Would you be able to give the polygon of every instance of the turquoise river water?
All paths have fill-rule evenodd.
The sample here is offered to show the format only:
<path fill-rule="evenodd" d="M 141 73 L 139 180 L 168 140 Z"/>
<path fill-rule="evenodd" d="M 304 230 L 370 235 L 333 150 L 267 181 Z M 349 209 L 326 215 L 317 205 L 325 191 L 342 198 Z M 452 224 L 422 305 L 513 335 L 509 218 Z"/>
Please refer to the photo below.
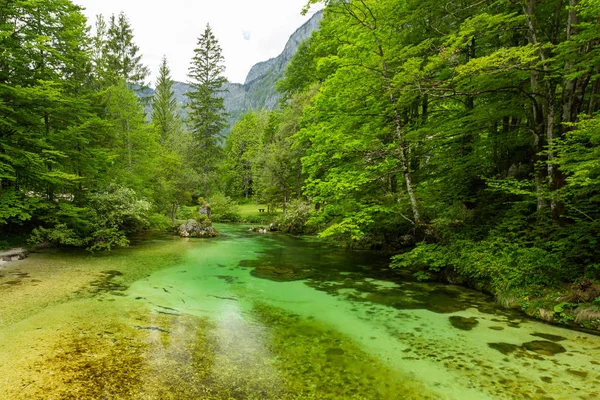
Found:
<path fill-rule="evenodd" d="M 489 296 L 457 286 L 417 282 L 403 278 L 386 267 L 387 258 L 376 253 L 343 251 L 312 240 L 250 233 L 245 226 L 217 225 L 223 236 L 208 240 L 153 236 L 139 239 L 131 247 L 97 255 L 76 251 L 47 250 L 0 268 L 0 399 L 524 399 L 600 399 L 600 337 L 544 324 L 498 307 Z"/>

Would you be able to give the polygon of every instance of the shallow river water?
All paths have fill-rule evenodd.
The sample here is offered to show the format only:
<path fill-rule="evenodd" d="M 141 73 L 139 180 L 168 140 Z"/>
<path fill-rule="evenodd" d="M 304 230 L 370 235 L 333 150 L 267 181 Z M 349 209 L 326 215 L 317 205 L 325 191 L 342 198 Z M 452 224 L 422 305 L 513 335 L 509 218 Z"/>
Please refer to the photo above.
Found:
<path fill-rule="evenodd" d="M 82 252 L 46 251 L 0 268 L 0 399 L 436 399 L 600 399 L 600 337 L 543 324 L 502 309 L 484 294 L 454 286 L 416 282 L 403 278 L 386 268 L 386 258 L 375 253 L 343 251 L 312 240 L 250 233 L 245 226 L 220 225 L 223 236 L 212 240 L 188 240 L 169 237 L 148 237 L 127 248 L 96 256 Z"/>

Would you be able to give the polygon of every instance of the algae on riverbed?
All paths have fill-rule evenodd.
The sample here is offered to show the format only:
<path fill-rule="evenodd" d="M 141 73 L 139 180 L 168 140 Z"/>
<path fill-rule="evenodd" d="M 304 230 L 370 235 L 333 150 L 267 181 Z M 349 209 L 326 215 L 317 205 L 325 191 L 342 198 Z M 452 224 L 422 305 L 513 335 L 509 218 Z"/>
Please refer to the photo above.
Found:
<path fill-rule="evenodd" d="M 20 285 L 3 285 L 0 312 L 0 397 L 14 399 L 47 398 L 206 398 L 359 398 L 363 399 L 444 397 L 457 399 L 568 398 L 573 392 L 584 398 L 599 397 L 600 365 L 594 362 L 600 355 L 597 337 L 533 322 L 516 313 L 499 309 L 485 295 L 459 287 L 416 282 L 395 277 L 367 253 L 349 253 L 286 237 L 250 235 L 243 227 L 222 226 L 223 237 L 212 241 L 157 239 L 107 255 L 88 256 L 83 253 L 39 253 L 3 271 L 1 281 L 21 279 Z M 277 276 L 254 276 L 248 267 L 272 266 Z M 455 329 L 451 323 L 468 322 L 469 330 Z M 294 279 L 279 279 L 290 274 Z"/>

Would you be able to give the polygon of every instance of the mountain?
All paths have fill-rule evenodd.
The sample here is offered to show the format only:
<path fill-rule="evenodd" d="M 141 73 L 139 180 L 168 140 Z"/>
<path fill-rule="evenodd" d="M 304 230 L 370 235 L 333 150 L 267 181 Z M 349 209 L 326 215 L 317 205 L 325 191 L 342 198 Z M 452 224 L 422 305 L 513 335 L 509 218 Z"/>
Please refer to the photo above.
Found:
<path fill-rule="evenodd" d="M 225 108 L 229 116 L 229 127 L 225 133 L 227 135 L 233 125 L 244 112 L 253 109 L 274 109 L 278 106 L 281 96 L 275 89 L 276 82 L 283 77 L 285 69 L 301 43 L 312 35 L 312 32 L 318 29 L 323 16 L 322 11 L 318 11 L 303 25 L 294 32 L 289 39 L 282 53 L 274 58 L 255 64 L 249 72 L 244 83 L 226 83 L 223 87 Z M 187 83 L 175 82 L 173 87 L 176 99 L 184 113 L 187 100 L 185 94 L 191 89 Z M 149 88 L 148 95 L 152 95 L 154 91 Z M 148 115 L 151 115 L 151 109 L 147 109 Z"/>

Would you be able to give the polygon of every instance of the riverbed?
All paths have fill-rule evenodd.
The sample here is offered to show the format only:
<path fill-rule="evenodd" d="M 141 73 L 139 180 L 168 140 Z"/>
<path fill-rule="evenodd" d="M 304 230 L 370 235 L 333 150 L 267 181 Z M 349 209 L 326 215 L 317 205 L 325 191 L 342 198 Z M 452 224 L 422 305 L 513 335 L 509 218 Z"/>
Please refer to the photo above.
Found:
<path fill-rule="evenodd" d="M 252 233 L 243 225 L 216 225 L 223 235 L 215 239 L 181 239 L 164 235 L 150 235 L 137 239 L 130 247 L 103 254 L 91 254 L 81 251 L 47 250 L 7 264 L 0 271 L 0 398 L 5 399 L 386 399 L 600 399 L 600 337 L 531 320 L 521 314 L 500 308 L 487 295 L 457 286 L 418 282 L 388 270 L 386 256 L 369 252 L 351 252 L 328 246 L 314 239 Z"/>

